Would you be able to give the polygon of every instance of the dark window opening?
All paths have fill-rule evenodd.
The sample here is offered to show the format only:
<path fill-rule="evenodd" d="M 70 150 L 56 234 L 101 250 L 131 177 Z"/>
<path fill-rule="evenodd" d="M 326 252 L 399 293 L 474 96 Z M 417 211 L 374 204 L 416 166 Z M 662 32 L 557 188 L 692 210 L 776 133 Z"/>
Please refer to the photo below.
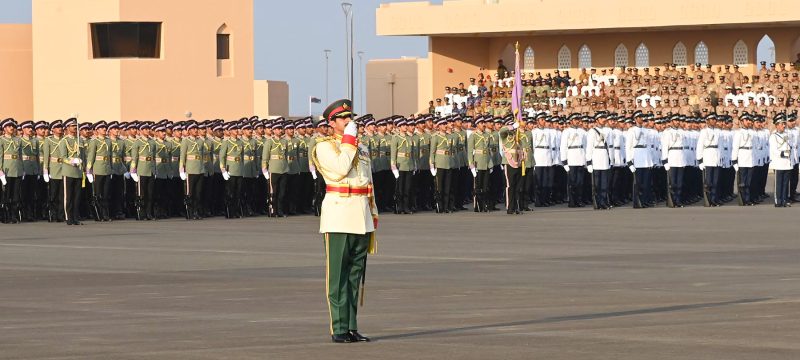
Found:
<path fill-rule="evenodd" d="M 94 58 L 160 58 L 161 23 L 155 22 L 117 22 L 113 23 L 95 23 L 91 24 L 92 41 Z"/>
<path fill-rule="evenodd" d="M 217 34 L 217 59 L 219 60 L 230 59 L 230 34 Z"/>

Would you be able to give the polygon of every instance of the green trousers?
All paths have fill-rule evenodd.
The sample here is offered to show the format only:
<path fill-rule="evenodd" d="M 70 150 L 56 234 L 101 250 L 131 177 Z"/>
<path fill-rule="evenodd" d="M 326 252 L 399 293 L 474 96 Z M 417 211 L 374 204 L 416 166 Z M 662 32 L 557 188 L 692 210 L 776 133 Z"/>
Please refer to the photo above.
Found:
<path fill-rule="evenodd" d="M 350 330 L 358 330 L 357 319 L 357 311 L 360 281 L 364 275 L 370 234 L 325 233 L 326 264 L 326 287 L 330 320 L 330 332 L 333 336 L 346 333 Z"/>

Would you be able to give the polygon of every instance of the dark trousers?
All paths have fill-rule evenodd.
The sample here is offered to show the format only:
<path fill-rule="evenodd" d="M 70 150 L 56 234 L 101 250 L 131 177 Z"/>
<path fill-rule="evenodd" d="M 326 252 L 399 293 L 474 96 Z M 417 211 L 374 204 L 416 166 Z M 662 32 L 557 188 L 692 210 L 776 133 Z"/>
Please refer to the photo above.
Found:
<path fill-rule="evenodd" d="M 153 217 L 153 199 L 155 182 L 153 176 L 140 176 L 139 181 L 137 184 L 137 200 L 139 201 L 139 205 L 142 217 L 151 218 Z"/>
<path fill-rule="evenodd" d="M 396 181 L 395 198 L 396 203 L 395 206 L 397 211 L 402 212 L 410 212 L 411 195 L 413 187 L 413 176 L 411 171 L 399 171 L 399 176 Z"/>
<path fill-rule="evenodd" d="M 82 178 L 62 177 L 63 185 L 63 192 L 64 212 L 65 220 L 70 223 L 76 223 L 80 217 L 81 189 Z"/>
<path fill-rule="evenodd" d="M 741 203 L 746 205 L 754 200 L 751 197 L 751 190 L 753 178 L 754 169 L 750 167 L 740 167 L 738 173 L 738 177 L 737 186 Z"/>
<path fill-rule="evenodd" d="M 98 216 L 102 219 L 110 219 L 109 202 L 109 198 L 111 190 L 111 183 L 109 175 L 95 175 L 94 183 L 92 185 L 93 195 L 95 204 L 99 213 Z"/>
<path fill-rule="evenodd" d="M 314 189 L 313 204 L 312 206 L 315 212 L 315 215 L 318 216 L 320 215 L 321 205 L 326 193 L 326 184 L 322 175 L 318 173 L 316 180 L 314 182 Z"/>
<path fill-rule="evenodd" d="M 633 179 L 634 185 L 632 188 L 632 192 L 633 208 L 640 208 L 651 203 L 650 194 L 651 194 L 652 180 L 651 176 L 652 172 L 650 168 L 636 168 Z"/>
<path fill-rule="evenodd" d="M 551 202 L 553 182 L 554 178 L 553 176 L 554 168 L 546 166 L 538 166 L 534 168 L 535 184 L 535 207 L 542 207 Z"/>
<path fill-rule="evenodd" d="M 523 209 L 527 209 L 529 204 L 533 201 L 535 178 L 534 171 L 533 167 L 529 167 L 525 169 L 525 175 L 521 178 L 522 184 L 520 199 L 520 205 Z"/>
<path fill-rule="evenodd" d="M 225 197 L 226 217 L 232 218 L 233 217 L 238 217 L 243 215 L 240 211 L 243 178 L 240 176 L 231 176 L 230 179 L 225 182 Z"/>
<path fill-rule="evenodd" d="M 414 176 L 414 194 L 412 197 L 412 206 L 425 210 L 431 210 L 433 199 L 433 178 L 429 171 L 425 170 L 419 170 Z"/>
<path fill-rule="evenodd" d="M 19 208 L 21 197 L 22 178 L 18 177 L 6 177 L 7 183 L 3 188 L 2 195 L 2 204 L 5 205 L 5 214 L 0 214 L 4 219 L 4 221 L 11 220 L 15 222 L 19 220 Z"/>
<path fill-rule="evenodd" d="M 440 169 L 437 169 L 435 180 L 435 193 L 437 212 L 446 212 L 450 210 L 449 208 L 452 186 L 451 169 Z"/>
<path fill-rule="evenodd" d="M 48 200 L 50 213 L 54 221 L 65 221 L 64 196 L 64 183 L 63 179 L 53 179 L 51 178 L 48 184 Z"/>
<path fill-rule="evenodd" d="M 258 211 L 259 207 L 259 199 L 257 195 L 258 191 L 256 187 L 258 178 L 250 177 L 242 177 L 242 196 L 241 200 L 243 211 L 245 212 L 244 216 L 251 216 Z"/>
<path fill-rule="evenodd" d="M 797 194 L 798 176 L 798 169 L 800 165 L 796 164 L 793 167 L 790 177 L 789 192 L 789 198 L 792 202 L 793 201 Z"/>
<path fill-rule="evenodd" d="M 684 199 L 684 187 L 685 167 L 671 167 L 668 173 L 670 190 L 673 204 L 677 206 L 677 205 L 681 205 Z"/>
<path fill-rule="evenodd" d="M 719 202 L 718 192 L 719 188 L 720 167 L 706 166 L 704 172 L 703 176 L 704 184 L 704 192 L 707 197 L 710 204 L 715 204 Z"/>
<path fill-rule="evenodd" d="M 116 218 L 124 218 L 125 180 L 123 175 L 111 175 L 109 178 L 109 208 L 110 214 Z"/>
<path fill-rule="evenodd" d="M 606 207 L 610 206 L 610 197 L 609 193 L 611 178 L 611 174 L 612 170 L 593 170 L 591 175 L 592 177 L 594 188 L 594 204 L 598 207 Z"/>
<path fill-rule="evenodd" d="M 490 188 L 489 192 L 490 194 L 487 199 L 490 203 L 490 208 L 495 206 L 498 202 L 499 203 L 503 196 L 505 188 L 503 171 L 500 165 L 493 166 L 493 170 L 490 174 Z"/>
<path fill-rule="evenodd" d="M 184 195 L 186 196 L 186 200 L 190 208 L 190 217 L 199 217 L 203 200 L 202 196 L 205 176 L 202 174 L 188 174 L 187 178 L 184 182 Z"/>
<path fill-rule="evenodd" d="M 172 203 L 172 198 L 170 193 L 172 181 L 170 179 L 160 178 L 156 178 L 154 186 L 154 196 L 155 216 L 158 218 L 168 218 L 170 215 Z"/>
<path fill-rule="evenodd" d="M 783 206 L 787 204 L 789 200 L 790 189 L 791 181 L 791 173 L 794 170 L 775 170 L 775 188 L 774 192 L 775 196 L 775 204 L 778 206 Z"/>
<path fill-rule="evenodd" d="M 504 174 L 506 186 L 505 190 L 506 204 L 506 209 L 509 211 L 517 211 L 521 210 L 520 198 L 522 183 L 521 168 L 514 168 L 506 164 Z"/>
<path fill-rule="evenodd" d="M 474 208 L 480 211 L 486 211 L 488 206 L 486 202 L 486 197 L 489 190 L 489 170 L 477 170 L 476 173 L 477 173 L 473 180 L 474 186 L 473 194 L 474 198 Z"/>
<path fill-rule="evenodd" d="M 585 168 L 582 166 L 569 166 L 570 170 L 567 175 L 568 176 L 569 192 L 569 206 L 577 206 L 582 203 L 583 197 L 584 175 Z"/>
<path fill-rule="evenodd" d="M 29 221 L 35 221 L 38 216 L 36 209 L 40 201 L 38 197 L 38 190 L 37 175 L 27 175 L 22 178 L 20 201 L 23 219 Z"/>
<path fill-rule="evenodd" d="M 288 174 L 283 174 L 271 173 L 269 181 L 270 185 L 271 201 L 272 208 L 270 212 L 271 212 L 273 216 L 284 216 L 287 209 L 285 207 L 285 201 L 287 188 L 287 184 L 289 176 Z"/>

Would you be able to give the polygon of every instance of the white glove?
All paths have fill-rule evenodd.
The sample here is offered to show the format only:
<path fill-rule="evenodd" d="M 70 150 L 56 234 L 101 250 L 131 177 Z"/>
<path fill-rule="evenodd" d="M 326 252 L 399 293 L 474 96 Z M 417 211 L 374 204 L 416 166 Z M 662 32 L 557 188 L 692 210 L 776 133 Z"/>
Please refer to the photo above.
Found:
<path fill-rule="evenodd" d="M 503 164 L 501 164 L 501 168 L 504 172 L 505 170 L 505 165 Z"/>
<path fill-rule="evenodd" d="M 124 178 L 126 179 L 130 179 L 131 177 L 129 172 L 125 172 L 124 174 Z"/>
<path fill-rule="evenodd" d="M 698 167 L 699 167 L 701 171 L 704 171 L 705 169 L 705 165 L 701 163 Z"/>
<path fill-rule="evenodd" d="M 90 173 L 88 173 L 86 174 L 87 180 L 90 182 L 88 183 L 93 183 L 94 181 L 94 175 Z"/>
<path fill-rule="evenodd" d="M 489 172 L 490 174 L 493 173 L 493 167 L 489 169 Z"/>
<path fill-rule="evenodd" d="M 265 179 L 269 180 L 270 176 L 269 171 L 266 169 L 262 169 L 262 173 L 265 178 Z"/>
<path fill-rule="evenodd" d="M 430 168 L 431 175 L 435 177 L 437 172 L 436 168 L 432 166 Z"/>
<path fill-rule="evenodd" d="M 590 173 L 593 173 L 593 165 L 588 165 L 587 167 L 587 171 Z"/>
<path fill-rule="evenodd" d="M 563 165 L 564 170 L 567 172 L 571 171 L 570 170 L 569 166 L 567 165 Z"/>
<path fill-rule="evenodd" d="M 82 160 L 78 158 L 72 158 L 70 162 L 71 165 L 76 166 L 80 165 L 82 162 Z"/>
<path fill-rule="evenodd" d="M 350 121 L 345 127 L 344 131 L 344 135 L 357 136 L 358 129 L 356 124 L 354 121 Z"/>
<path fill-rule="evenodd" d="M 181 179 L 181 180 L 185 181 L 187 178 L 187 174 L 185 172 L 181 172 L 180 171 L 179 176 Z"/>
<path fill-rule="evenodd" d="M 3 185 L 1 186 L 6 186 L 7 184 L 7 180 L 5 175 L 3 174 L 4 175 L 0 175 L 0 183 Z"/>
<path fill-rule="evenodd" d="M 135 181 L 134 182 L 138 183 L 140 179 L 138 174 L 136 173 L 132 173 L 130 174 L 131 178 Z"/>
<path fill-rule="evenodd" d="M 227 171 L 223 171 L 222 174 L 223 179 L 226 181 L 228 181 L 230 179 L 230 175 Z"/>
<path fill-rule="evenodd" d="M 317 178 L 317 176 L 316 169 L 312 167 L 310 170 L 310 172 L 312 176 L 312 177 L 315 181 Z"/>
<path fill-rule="evenodd" d="M 739 166 L 738 164 L 734 164 L 733 167 L 737 173 L 739 170 Z"/>
<path fill-rule="evenodd" d="M 514 130 L 515 130 L 519 128 L 519 124 L 518 122 L 514 122 L 510 127 Z"/>
<path fill-rule="evenodd" d="M 47 171 L 43 174 L 43 178 L 46 183 L 49 183 L 50 179 L 50 177 Z"/>
<path fill-rule="evenodd" d="M 671 167 L 669 164 L 664 164 L 664 169 L 667 171 L 669 171 Z"/>
<path fill-rule="evenodd" d="M 400 174 L 399 173 L 399 172 L 396 167 L 395 169 L 393 166 L 392 172 L 395 178 L 398 179 Z"/>
<path fill-rule="evenodd" d="M 470 167 L 470 170 L 474 178 L 477 177 L 477 169 L 474 167 Z"/>
<path fill-rule="evenodd" d="M 630 165 L 629 168 L 631 172 L 631 173 L 635 173 L 636 169 L 637 168 L 633 165 Z"/>

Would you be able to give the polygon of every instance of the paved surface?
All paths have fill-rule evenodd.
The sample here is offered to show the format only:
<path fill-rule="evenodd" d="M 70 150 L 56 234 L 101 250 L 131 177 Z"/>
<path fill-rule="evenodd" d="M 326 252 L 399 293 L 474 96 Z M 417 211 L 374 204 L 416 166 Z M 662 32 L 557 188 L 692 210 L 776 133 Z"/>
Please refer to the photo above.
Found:
<path fill-rule="evenodd" d="M 393 359 L 800 359 L 800 243 L 797 233 L 800 208 L 778 209 L 764 205 L 746 208 L 739 207 L 594 211 L 586 209 L 542 209 L 523 215 L 461 213 L 450 215 L 383 216 L 379 255 L 370 258 L 367 277 L 367 306 L 361 310 L 361 330 L 377 341 L 370 344 L 330 345 L 327 330 L 327 310 L 324 300 L 324 253 L 315 218 L 182 221 L 92 223 L 79 228 L 53 224 L 0 226 L 0 359 L 287 359 L 352 358 Z"/>

